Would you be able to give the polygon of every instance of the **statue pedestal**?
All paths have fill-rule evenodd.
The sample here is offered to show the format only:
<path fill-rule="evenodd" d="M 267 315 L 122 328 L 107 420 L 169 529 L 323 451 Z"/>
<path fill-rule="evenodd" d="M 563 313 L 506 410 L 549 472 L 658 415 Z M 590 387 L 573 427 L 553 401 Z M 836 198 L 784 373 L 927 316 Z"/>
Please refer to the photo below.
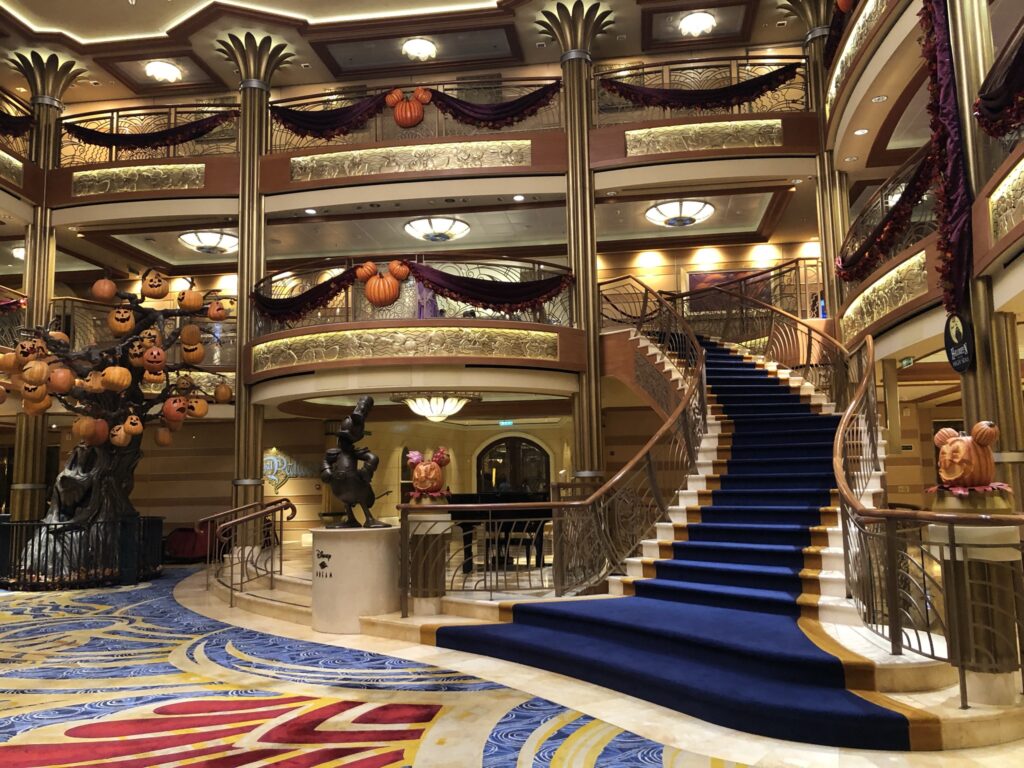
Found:
<path fill-rule="evenodd" d="M 394 612 L 399 609 L 399 549 L 400 531 L 396 528 L 363 529 L 359 528 L 339 529 L 313 528 L 312 567 L 312 628 L 317 631 L 336 634 L 356 634 L 361 632 L 359 617 Z"/>
<path fill-rule="evenodd" d="M 410 512 L 408 519 L 410 534 L 410 592 L 412 599 L 412 613 L 419 615 L 436 615 L 441 613 L 441 598 L 446 594 L 446 570 L 448 563 L 448 547 L 452 526 L 451 513 L 430 511 L 430 500 L 420 501 L 424 511 Z"/>

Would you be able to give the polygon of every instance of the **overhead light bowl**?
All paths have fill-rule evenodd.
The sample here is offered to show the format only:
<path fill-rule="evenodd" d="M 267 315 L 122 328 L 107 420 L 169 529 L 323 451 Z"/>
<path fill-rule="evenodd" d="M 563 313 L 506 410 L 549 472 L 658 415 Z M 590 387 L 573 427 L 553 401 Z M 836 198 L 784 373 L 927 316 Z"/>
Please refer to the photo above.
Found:
<path fill-rule="evenodd" d="M 26 254 L 26 248 L 23 246 L 15 246 L 11 248 L 11 254 L 14 259 L 21 260 L 25 260 Z"/>
<path fill-rule="evenodd" d="M 714 206 L 708 202 L 699 200 L 680 199 L 660 202 L 648 208 L 645 213 L 645 218 L 655 225 L 672 228 L 677 228 L 691 226 L 707 220 L 714 214 L 715 210 Z"/>
<path fill-rule="evenodd" d="M 424 38 L 412 38 L 404 42 L 401 49 L 403 54 L 411 60 L 420 61 L 424 61 L 435 58 L 437 54 L 437 48 L 436 44 L 429 40 Z"/>
<path fill-rule="evenodd" d="M 706 11 L 697 11 L 683 16 L 680 20 L 678 26 L 679 31 L 683 36 L 698 37 L 711 33 L 717 25 L 717 20 L 712 14 Z"/>
<path fill-rule="evenodd" d="M 145 67 L 145 74 L 149 77 L 159 82 L 174 83 L 180 81 L 183 76 L 183 71 L 177 64 L 163 60 L 154 60 L 148 62 Z"/>
<path fill-rule="evenodd" d="M 467 235 L 470 231 L 470 226 L 462 220 L 450 217 L 425 217 L 412 220 L 406 223 L 404 228 L 407 234 L 415 238 L 429 242 L 446 242 L 459 239 Z"/>
<path fill-rule="evenodd" d="M 444 421 L 449 417 L 458 413 L 468 402 L 480 399 L 480 394 L 445 392 L 439 393 L 420 393 L 398 394 L 393 396 L 393 400 L 406 404 L 414 414 L 421 416 L 432 422 L 438 423 Z"/>
<path fill-rule="evenodd" d="M 195 230 L 182 233 L 178 238 L 180 243 L 191 250 L 207 255 L 224 255 L 236 252 L 238 248 L 238 237 L 230 233 L 218 230 Z"/>

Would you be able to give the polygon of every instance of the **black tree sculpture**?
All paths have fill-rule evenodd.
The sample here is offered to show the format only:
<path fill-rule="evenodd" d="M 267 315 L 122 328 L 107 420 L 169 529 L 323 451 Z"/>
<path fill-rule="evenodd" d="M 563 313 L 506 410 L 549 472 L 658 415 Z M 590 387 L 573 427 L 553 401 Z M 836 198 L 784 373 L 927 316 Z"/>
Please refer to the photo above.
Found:
<path fill-rule="evenodd" d="M 119 536 L 120 526 L 102 524 L 137 520 L 138 514 L 130 500 L 144 432 L 154 427 L 157 446 L 168 447 L 187 418 L 201 418 L 208 413 L 209 399 L 228 403 L 234 394 L 225 382 L 210 393 L 203 392 L 187 372 L 197 370 L 205 357 L 200 326 L 188 321 L 203 316 L 218 322 L 228 317 L 224 303 L 193 289 L 177 293 L 177 308 L 158 309 L 145 306 L 146 299 L 163 300 L 169 293 L 168 279 L 152 271 L 143 276 L 140 295 L 119 291 L 111 280 L 103 279 L 93 284 L 93 296 L 103 302 L 122 301 L 108 313 L 107 324 L 116 341 L 95 344 L 84 350 L 72 351 L 69 337 L 62 332 L 41 327 L 24 332 L 28 337 L 0 361 L 0 367 L 12 374 L 12 385 L 20 389 L 25 413 L 42 416 L 57 401 L 77 416 L 71 432 L 80 440 L 56 479 L 43 522 L 65 526 L 45 526 L 29 544 L 22 567 L 44 577 L 67 579 L 74 575 L 63 572 L 71 561 L 81 566 L 83 548 L 114 561 L 124 542 L 109 547 L 95 537 Z M 169 363 L 167 350 L 179 345 L 181 363 Z M 89 563 L 117 572 L 118 562 Z"/>
<path fill-rule="evenodd" d="M 374 403 L 373 397 L 363 396 L 358 401 L 352 413 L 343 420 L 337 434 L 338 447 L 326 451 L 322 466 L 321 479 L 330 486 L 332 493 L 345 505 L 341 513 L 322 513 L 323 517 L 338 517 L 338 521 L 329 523 L 328 528 L 352 528 L 360 526 L 353 513 L 353 506 L 361 506 L 365 519 L 362 527 L 369 528 L 391 527 L 372 516 L 371 508 L 377 498 L 371 484 L 373 475 L 379 464 L 379 458 L 367 448 L 355 444 L 365 436 L 365 421 Z"/>

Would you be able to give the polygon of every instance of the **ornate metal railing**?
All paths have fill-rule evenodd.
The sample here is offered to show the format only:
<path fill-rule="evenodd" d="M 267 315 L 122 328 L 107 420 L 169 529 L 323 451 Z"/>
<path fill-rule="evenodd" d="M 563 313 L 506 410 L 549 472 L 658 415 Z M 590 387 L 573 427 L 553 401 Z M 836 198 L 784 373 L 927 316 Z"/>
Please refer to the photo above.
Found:
<path fill-rule="evenodd" d="M 13 348 L 20 340 L 20 329 L 26 324 L 26 308 L 23 302 L 21 306 L 10 311 L 0 314 L 0 347 Z M 24 302 L 27 297 L 23 293 L 0 285 L 0 302 L 17 301 Z"/>
<path fill-rule="evenodd" d="M 806 59 L 798 56 L 754 57 L 693 59 L 652 63 L 637 62 L 595 66 L 594 107 L 595 122 L 599 126 L 689 116 L 755 114 L 778 112 L 798 112 L 807 110 Z M 740 83 L 768 73 L 790 63 L 798 63 L 800 67 L 797 77 L 779 88 L 750 102 L 732 107 L 707 110 L 688 109 L 666 110 L 659 107 L 642 107 L 604 90 L 598 81 L 602 78 L 611 78 L 643 87 L 699 90 L 721 88 Z"/>
<path fill-rule="evenodd" d="M 256 502 L 203 518 L 196 523 L 196 530 L 207 534 L 207 589 L 212 578 L 229 590 L 229 606 L 234 607 L 236 593 L 243 592 L 247 584 L 265 578 L 269 579 L 269 588 L 273 590 L 275 576 L 283 573 L 283 542 L 284 522 L 292 520 L 297 512 L 295 505 L 288 499 L 281 499 L 274 502 Z"/>
<path fill-rule="evenodd" d="M 706 397 L 704 377 L 704 353 L 689 326 L 659 294 L 629 275 L 601 284 L 602 313 L 605 327 L 631 330 L 655 343 L 680 373 L 669 418 L 625 466 L 593 492 L 560 494 L 559 500 L 502 504 L 400 504 L 402 613 L 408 616 L 411 598 L 439 597 L 447 591 L 499 593 L 545 592 L 561 595 L 581 594 L 597 588 L 610 573 L 620 569 L 662 518 L 695 465 L 697 451 L 706 428 Z"/>
<path fill-rule="evenodd" d="M 12 522 L 6 519 L 0 522 L 0 588 L 31 591 L 78 589 L 137 583 L 157 576 L 161 571 L 163 517 L 139 517 L 122 520 L 97 521 L 83 525 L 38 521 Z"/>
<path fill-rule="evenodd" d="M 899 655 L 906 649 L 954 665 L 959 670 L 961 707 L 968 707 L 967 672 L 1004 673 L 1021 670 L 1021 643 L 1024 639 L 1024 563 L 1020 537 L 1024 522 L 1018 508 L 1014 514 L 935 512 L 892 508 L 883 501 L 882 508 L 874 508 L 872 492 L 882 492 L 873 342 L 869 335 L 851 359 L 850 370 L 858 372 L 857 388 L 836 432 L 833 461 L 842 510 L 844 550 L 849 591 L 867 628 L 889 641 L 892 654 Z"/>
<path fill-rule="evenodd" d="M 874 235 L 877 227 L 896 204 L 911 178 L 921 163 L 925 161 L 929 148 L 925 147 L 918 152 L 876 190 L 852 224 L 840 249 L 840 258 L 844 263 Z M 914 244 L 919 242 L 937 230 L 935 203 L 935 189 L 933 185 L 912 212 L 909 223 L 904 232 L 885 253 L 879 265 L 887 263 Z M 859 291 L 860 282 L 839 280 L 839 298 L 841 305 Z"/>
<path fill-rule="evenodd" d="M 257 314 L 257 335 L 296 328 L 345 323 L 398 319 L 422 319 L 444 317 L 541 323 L 565 326 L 572 326 L 572 287 L 564 291 L 535 310 L 525 310 L 510 314 L 475 307 L 459 301 L 435 294 L 409 278 L 402 286 L 397 302 L 387 307 L 375 307 L 366 300 L 363 283 L 357 283 L 337 294 L 323 307 L 295 320 L 273 320 Z M 569 273 L 567 268 L 557 264 L 525 259 L 494 259 L 448 254 L 444 258 L 417 256 L 397 257 L 421 262 L 451 274 L 514 284 Z M 309 269 L 279 272 L 260 281 L 254 290 L 269 298 L 287 298 L 300 295 L 351 266 L 364 262 L 366 258 L 336 260 Z M 382 267 L 388 262 L 381 260 Z"/>
<path fill-rule="evenodd" d="M 366 123 L 364 127 L 346 135 L 325 139 L 298 136 L 275 122 L 272 126 L 271 151 L 278 152 L 347 144 L 369 144 L 393 141 L 413 142 L 420 139 L 477 135 L 494 135 L 514 132 L 562 129 L 560 95 L 556 95 L 552 101 L 533 115 L 511 126 L 498 130 L 462 124 L 428 104 L 424 118 L 419 125 L 406 129 L 396 125 L 390 107 Z M 430 83 L 425 81 L 404 88 L 410 94 L 415 86 L 430 87 L 464 100 L 484 104 L 513 100 L 553 82 L 553 78 L 503 78 L 499 76 L 484 76 L 453 82 Z M 374 94 L 393 89 L 390 87 L 344 87 L 330 92 L 275 101 L 273 105 L 309 111 L 322 111 L 338 109 L 352 104 Z"/>
<path fill-rule="evenodd" d="M 229 120 L 206 135 L 181 144 L 147 149 L 122 148 L 97 146 L 79 141 L 65 131 L 61 131 L 60 167 L 67 167 L 103 163 L 154 160 L 233 154 L 237 152 L 237 121 Z M 174 105 L 126 107 L 71 115 L 60 120 L 62 125 L 72 124 L 93 130 L 109 133 L 134 134 L 161 131 L 199 120 L 227 110 L 238 109 L 234 103 L 187 103 Z"/>
<path fill-rule="evenodd" d="M 27 158 L 29 153 L 29 136 L 14 137 L 0 134 L 0 149 L 19 158 Z M 31 114 L 31 109 L 27 104 L 0 90 L 0 112 L 10 115 L 19 116 L 26 116 Z"/>

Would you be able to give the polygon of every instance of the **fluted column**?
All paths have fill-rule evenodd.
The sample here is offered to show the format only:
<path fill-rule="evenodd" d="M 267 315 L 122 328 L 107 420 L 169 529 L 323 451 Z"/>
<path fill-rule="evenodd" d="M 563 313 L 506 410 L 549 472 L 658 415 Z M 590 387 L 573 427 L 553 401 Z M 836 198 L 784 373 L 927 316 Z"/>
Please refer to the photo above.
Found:
<path fill-rule="evenodd" d="M 27 296 L 27 326 L 46 326 L 50 320 L 54 281 L 56 245 L 50 210 L 46 197 L 47 172 L 57 167 L 59 162 L 60 140 L 59 120 L 64 108 L 61 99 L 66 89 L 85 72 L 72 60 L 62 61 L 55 53 L 44 57 L 40 52 L 32 51 L 26 54 L 15 52 L 8 63 L 24 77 L 30 87 L 33 122 L 29 145 L 30 158 L 43 172 L 43 198 L 34 206 L 32 222 L 26 230 L 25 271 L 23 289 Z M 19 411 L 17 417 L 11 491 L 11 512 L 13 520 L 32 520 L 42 515 L 45 502 L 45 472 L 46 420 L 44 415 L 31 416 Z"/>
<path fill-rule="evenodd" d="M 240 109 L 238 144 L 240 170 L 238 227 L 239 233 L 237 319 L 237 344 L 239 351 L 236 373 L 235 416 L 235 477 L 233 481 L 233 502 L 238 506 L 262 499 L 262 444 L 263 408 L 252 404 L 250 387 L 244 383 L 249 363 L 248 348 L 255 334 L 255 319 L 249 295 L 256 283 L 264 277 L 266 264 L 264 248 L 265 230 L 264 201 L 260 189 L 260 158 L 267 149 L 269 134 L 269 93 L 273 73 L 294 55 L 286 50 L 286 43 L 275 43 L 270 36 L 257 37 L 247 32 L 242 38 L 232 34 L 218 41 L 218 50 L 237 66 L 240 76 Z"/>
<path fill-rule="evenodd" d="M 599 3 L 588 4 L 577 0 L 570 7 L 558 2 L 553 11 L 543 11 L 536 23 L 544 33 L 560 45 L 563 86 L 563 110 L 567 143 L 566 233 L 569 262 L 575 276 L 574 315 L 577 326 L 586 332 L 586 370 L 579 376 L 579 393 L 574 400 L 573 414 L 575 439 L 574 463 L 577 476 L 592 476 L 603 472 L 600 375 L 600 298 L 598 289 L 593 176 L 590 166 L 589 143 L 593 82 L 591 45 L 611 24 L 611 10 L 602 10 Z"/>

